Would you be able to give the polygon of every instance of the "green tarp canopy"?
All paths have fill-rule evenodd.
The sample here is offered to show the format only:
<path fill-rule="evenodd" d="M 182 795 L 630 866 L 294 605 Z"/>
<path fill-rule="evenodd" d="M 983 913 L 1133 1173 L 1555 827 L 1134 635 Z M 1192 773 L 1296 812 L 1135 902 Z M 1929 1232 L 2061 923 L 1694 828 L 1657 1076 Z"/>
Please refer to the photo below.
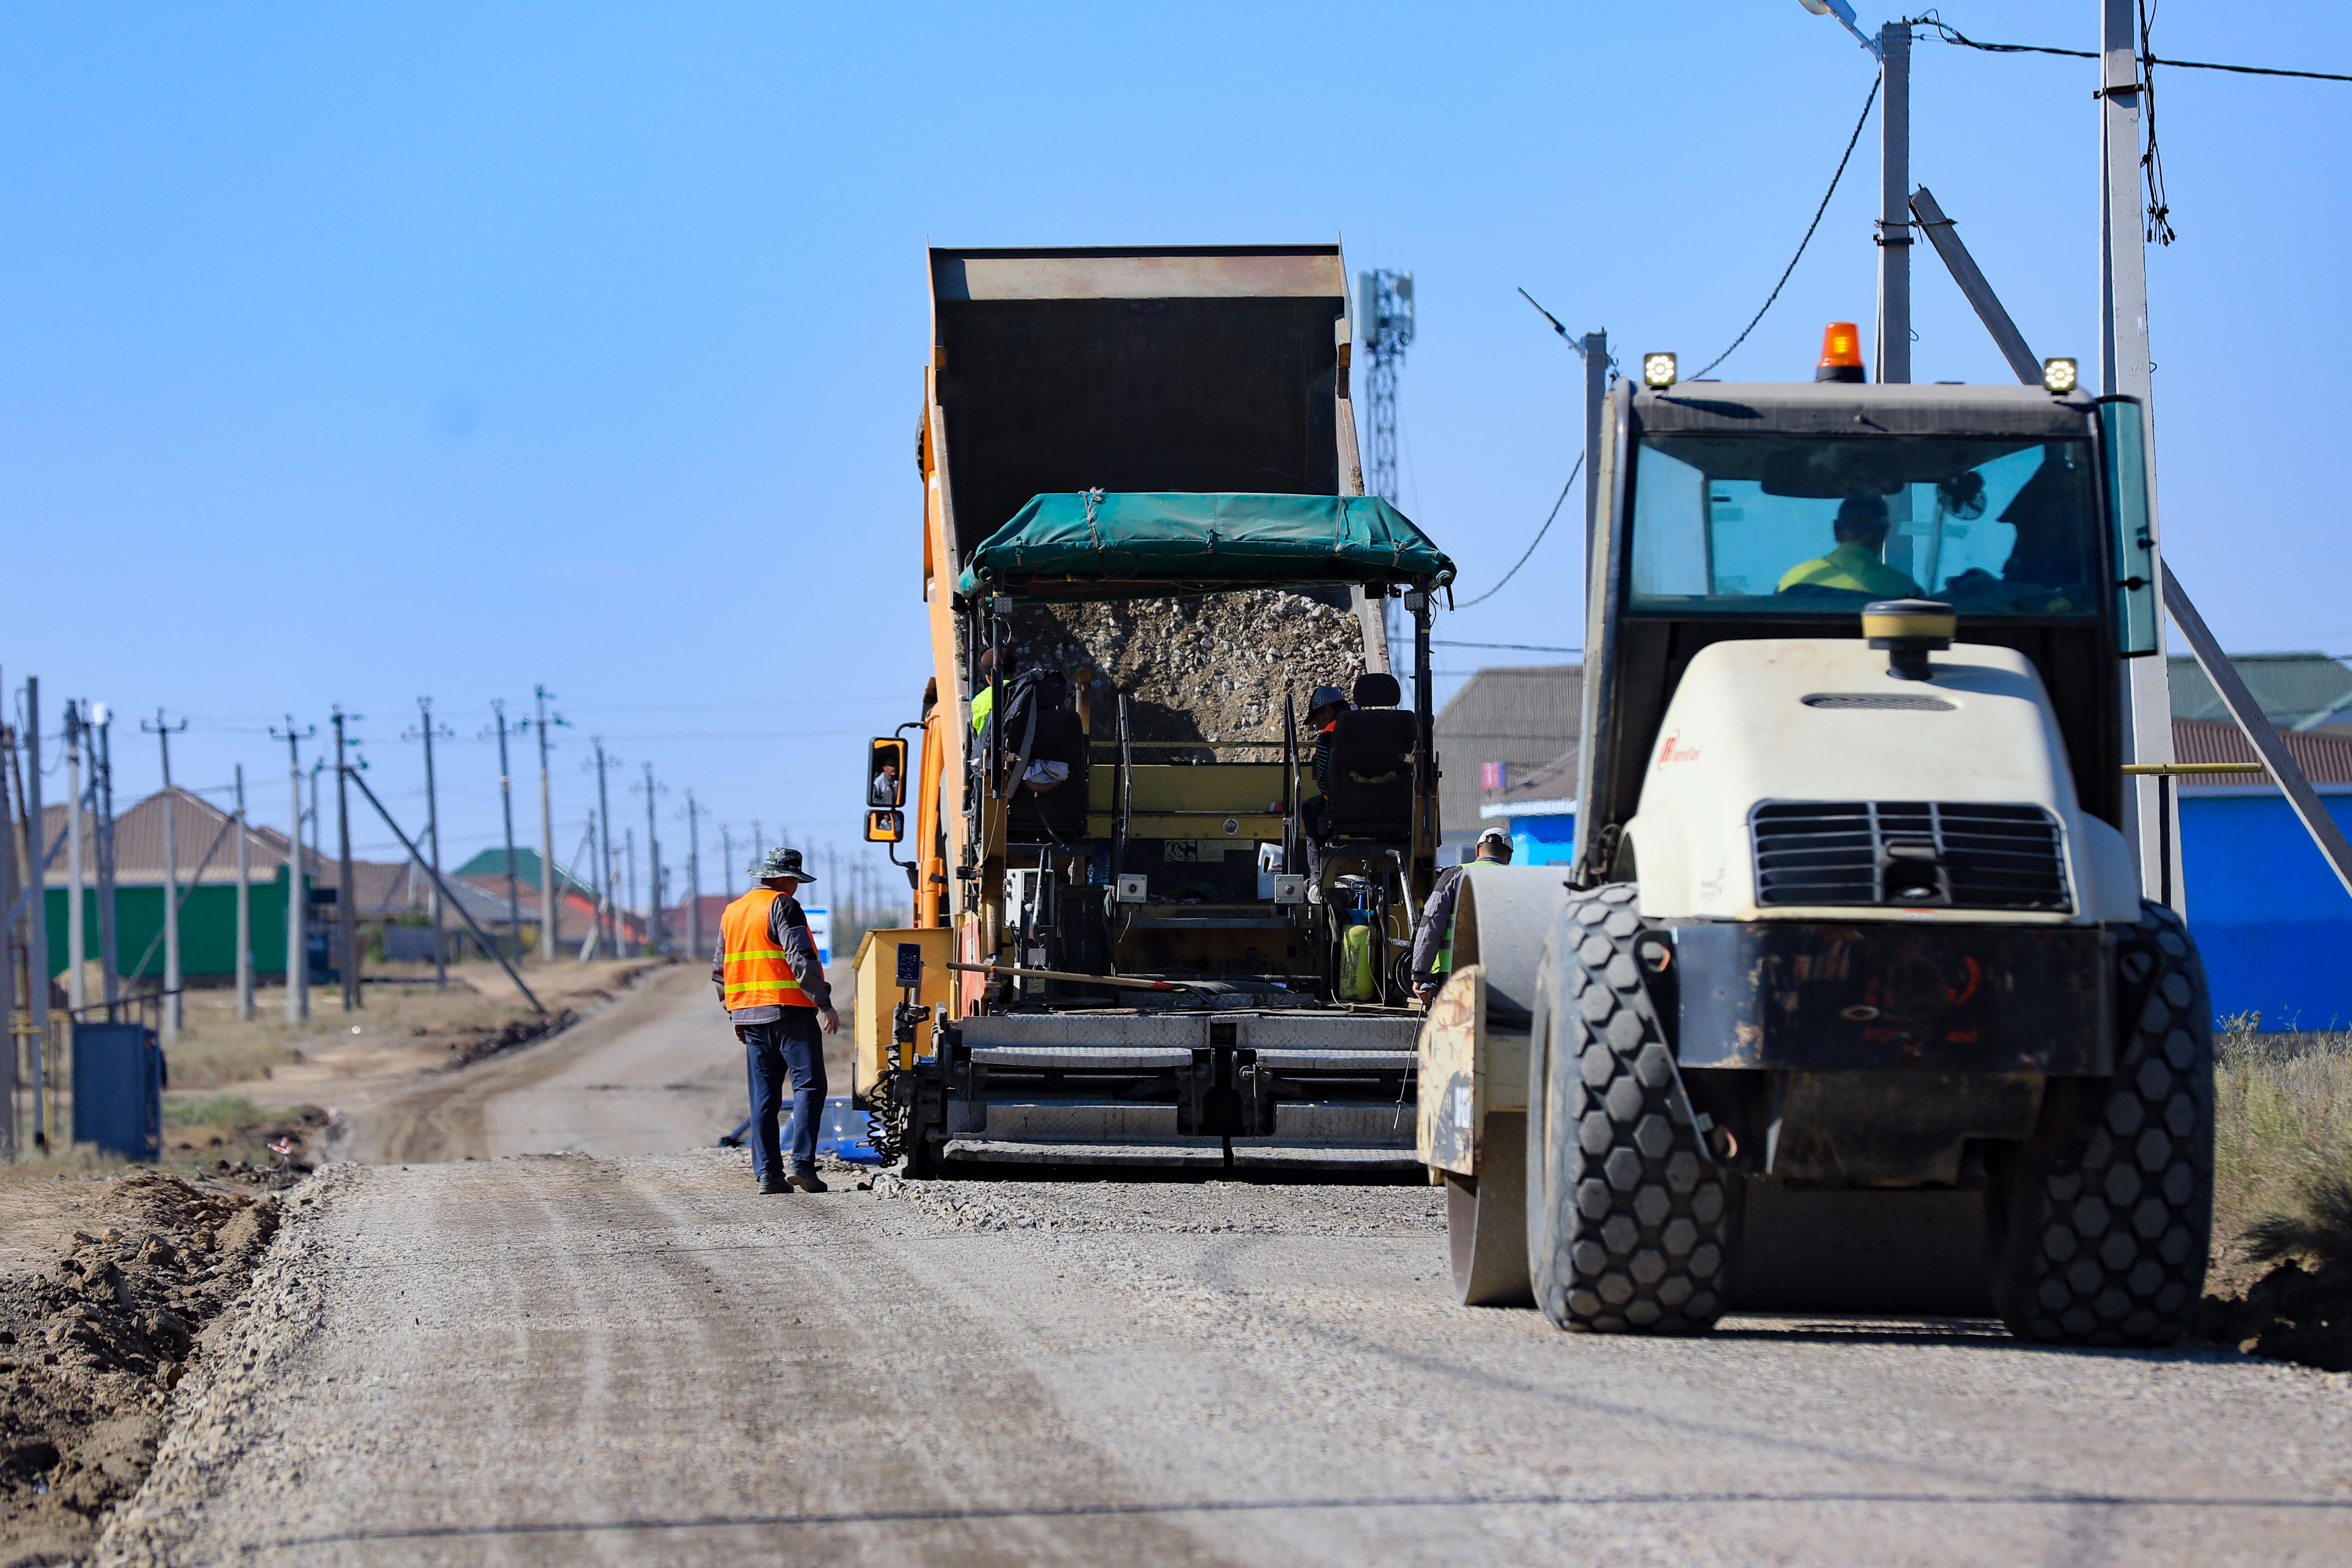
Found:
<path fill-rule="evenodd" d="M 1039 494 L 973 552 L 957 584 L 958 594 L 1001 593 L 1025 599 L 1070 601 L 1202 594 L 1275 586 L 1339 584 L 1434 588 L 1453 582 L 1454 564 L 1415 525 L 1381 498 L 1243 493 L 1111 493 L 1093 491 Z"/>

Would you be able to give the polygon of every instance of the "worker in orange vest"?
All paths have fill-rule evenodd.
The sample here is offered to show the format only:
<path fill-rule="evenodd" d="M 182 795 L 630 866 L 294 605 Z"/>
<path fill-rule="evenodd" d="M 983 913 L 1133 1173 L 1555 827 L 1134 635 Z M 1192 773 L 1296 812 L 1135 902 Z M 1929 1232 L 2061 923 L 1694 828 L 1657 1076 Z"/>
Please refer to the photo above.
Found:
<path fill-rule="evenodd" d="M 828 1088 L 821 1037 L 837 1034 L 839 1022 L 805 915 L 793 895 L 802 884 L 813 881 L 797 849 L 772 848 L 749 868 L 758 884 L 725 908 L 711 975 L 738 1037 L 746 1046 L 751 1120 L 751 1135 L 754 1171 L 761 1194 L 826 1191 L 814 1168 L 817 1132 Z M 779 1121 L 787 1080 L 793 1099 L 790 1168 L 784 1166 Z"/>

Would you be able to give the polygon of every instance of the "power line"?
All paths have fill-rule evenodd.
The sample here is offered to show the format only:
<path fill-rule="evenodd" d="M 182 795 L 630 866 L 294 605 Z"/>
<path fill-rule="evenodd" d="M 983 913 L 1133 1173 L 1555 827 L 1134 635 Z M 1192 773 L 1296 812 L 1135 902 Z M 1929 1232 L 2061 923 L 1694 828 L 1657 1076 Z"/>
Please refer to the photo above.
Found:
<path fill-rule="evenodd" d="M 1432 647 L 1439 647 L 1563 653 L 1582 652 L 1580 648 L 1538 645 L 1499 644 L 1493 643 L 1454 641 L 1433 639 Z"/>
<path fill-rule="evenodd" d="M 1943 42 L 1990 53 L 2031 53 L 2091 59 L 2100 58 L 2097 52 L 2038 46 L 1990 43 L 1969 38 L 1930 11 L 1906 20 L 1908 24 L 1935 28 Z M 2352 75 L 2209 62 L 2198 62 L 2155 57 L 2152 53 L 2143 57 L 2147 64 L 2254 75 L 2352 82 Z"/>
<path fill-rule="evenodd" d="M 1833 176 L 1796 251 L 1766 301 L 1729 347 L 1689 379 L 1701 379 L 1729 357 L 1746 340 L 1773 305 L 1801 258 L 1842 180 L 1879 91 L 1880 78 L 1874 78 L 1865 103 Z"/>
<path fill-rule="evenodd" d="M 1466 609 L 1492 597 L 1505 586 L 1533 554 L 1557 517 L 1575 482 L 1584 462 L 1584 455 L 1580 452 L 1559 499 L 1533 541 L 1517 562 L 1493 588 L 1476 598 L 1451 606 L 1455 610 Z M 1440 645 L 1444 646 L 1473 646 L 1469 645 Z"/>

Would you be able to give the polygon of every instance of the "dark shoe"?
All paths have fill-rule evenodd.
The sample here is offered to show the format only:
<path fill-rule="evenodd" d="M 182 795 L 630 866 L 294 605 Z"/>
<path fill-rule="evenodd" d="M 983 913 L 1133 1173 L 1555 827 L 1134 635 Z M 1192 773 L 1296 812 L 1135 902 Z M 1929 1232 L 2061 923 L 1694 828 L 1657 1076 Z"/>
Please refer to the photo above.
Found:
<path fill-rule="evenodd" d="M 761 1182 L 760 1191 L 762 1195 L 778 1194 L 786 1193 L 792 1190 L 786 1178 L 774 1175 Z"/>
<path fill-rule="evenodd" d="M 826 1192 L 828 1189 L 813 1168 L 793 1171 L 787 1179 L 792 1186 L 802 1192 L 814 1194 Z"/>

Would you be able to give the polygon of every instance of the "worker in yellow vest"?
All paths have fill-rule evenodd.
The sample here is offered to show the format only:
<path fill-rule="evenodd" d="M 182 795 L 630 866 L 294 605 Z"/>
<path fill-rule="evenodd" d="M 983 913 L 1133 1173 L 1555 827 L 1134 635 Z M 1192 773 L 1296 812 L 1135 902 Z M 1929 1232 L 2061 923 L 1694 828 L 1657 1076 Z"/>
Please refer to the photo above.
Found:
<path fill-rule="evenodd" d="M 1423 910 L 1412 948 L 1414 994 L 1425 1005 L 1444 983 L 1453 970 L 1453 945 L 1457 905 L 1465 866 L 1459 865 L 1440 870 Z M 1511 864 L 1515 848 L 1508 834 L 1499 827 L 1487 827 L 1477 837 L 1470 864 Z"/>
<path fill-rule="evenodd" d="M 746 1046 L 751 1121 L 750 1131 L 754 1170 L 761 1194 L 826 1191 L 814 1168 L 817 1132 L 828 1089 L 822 1037 L 837 1034 L 839 1023 L 807 920 L 793 895 L 802 884 L 814 881 L 796 849 L 771 848 L 749 868 L 757 885 L 725 908 L 711 974 L 738 1037 Z M 789 1168 L 784 1163 L 779 1122 L 787 1081 L 793 1100 Z"/>

